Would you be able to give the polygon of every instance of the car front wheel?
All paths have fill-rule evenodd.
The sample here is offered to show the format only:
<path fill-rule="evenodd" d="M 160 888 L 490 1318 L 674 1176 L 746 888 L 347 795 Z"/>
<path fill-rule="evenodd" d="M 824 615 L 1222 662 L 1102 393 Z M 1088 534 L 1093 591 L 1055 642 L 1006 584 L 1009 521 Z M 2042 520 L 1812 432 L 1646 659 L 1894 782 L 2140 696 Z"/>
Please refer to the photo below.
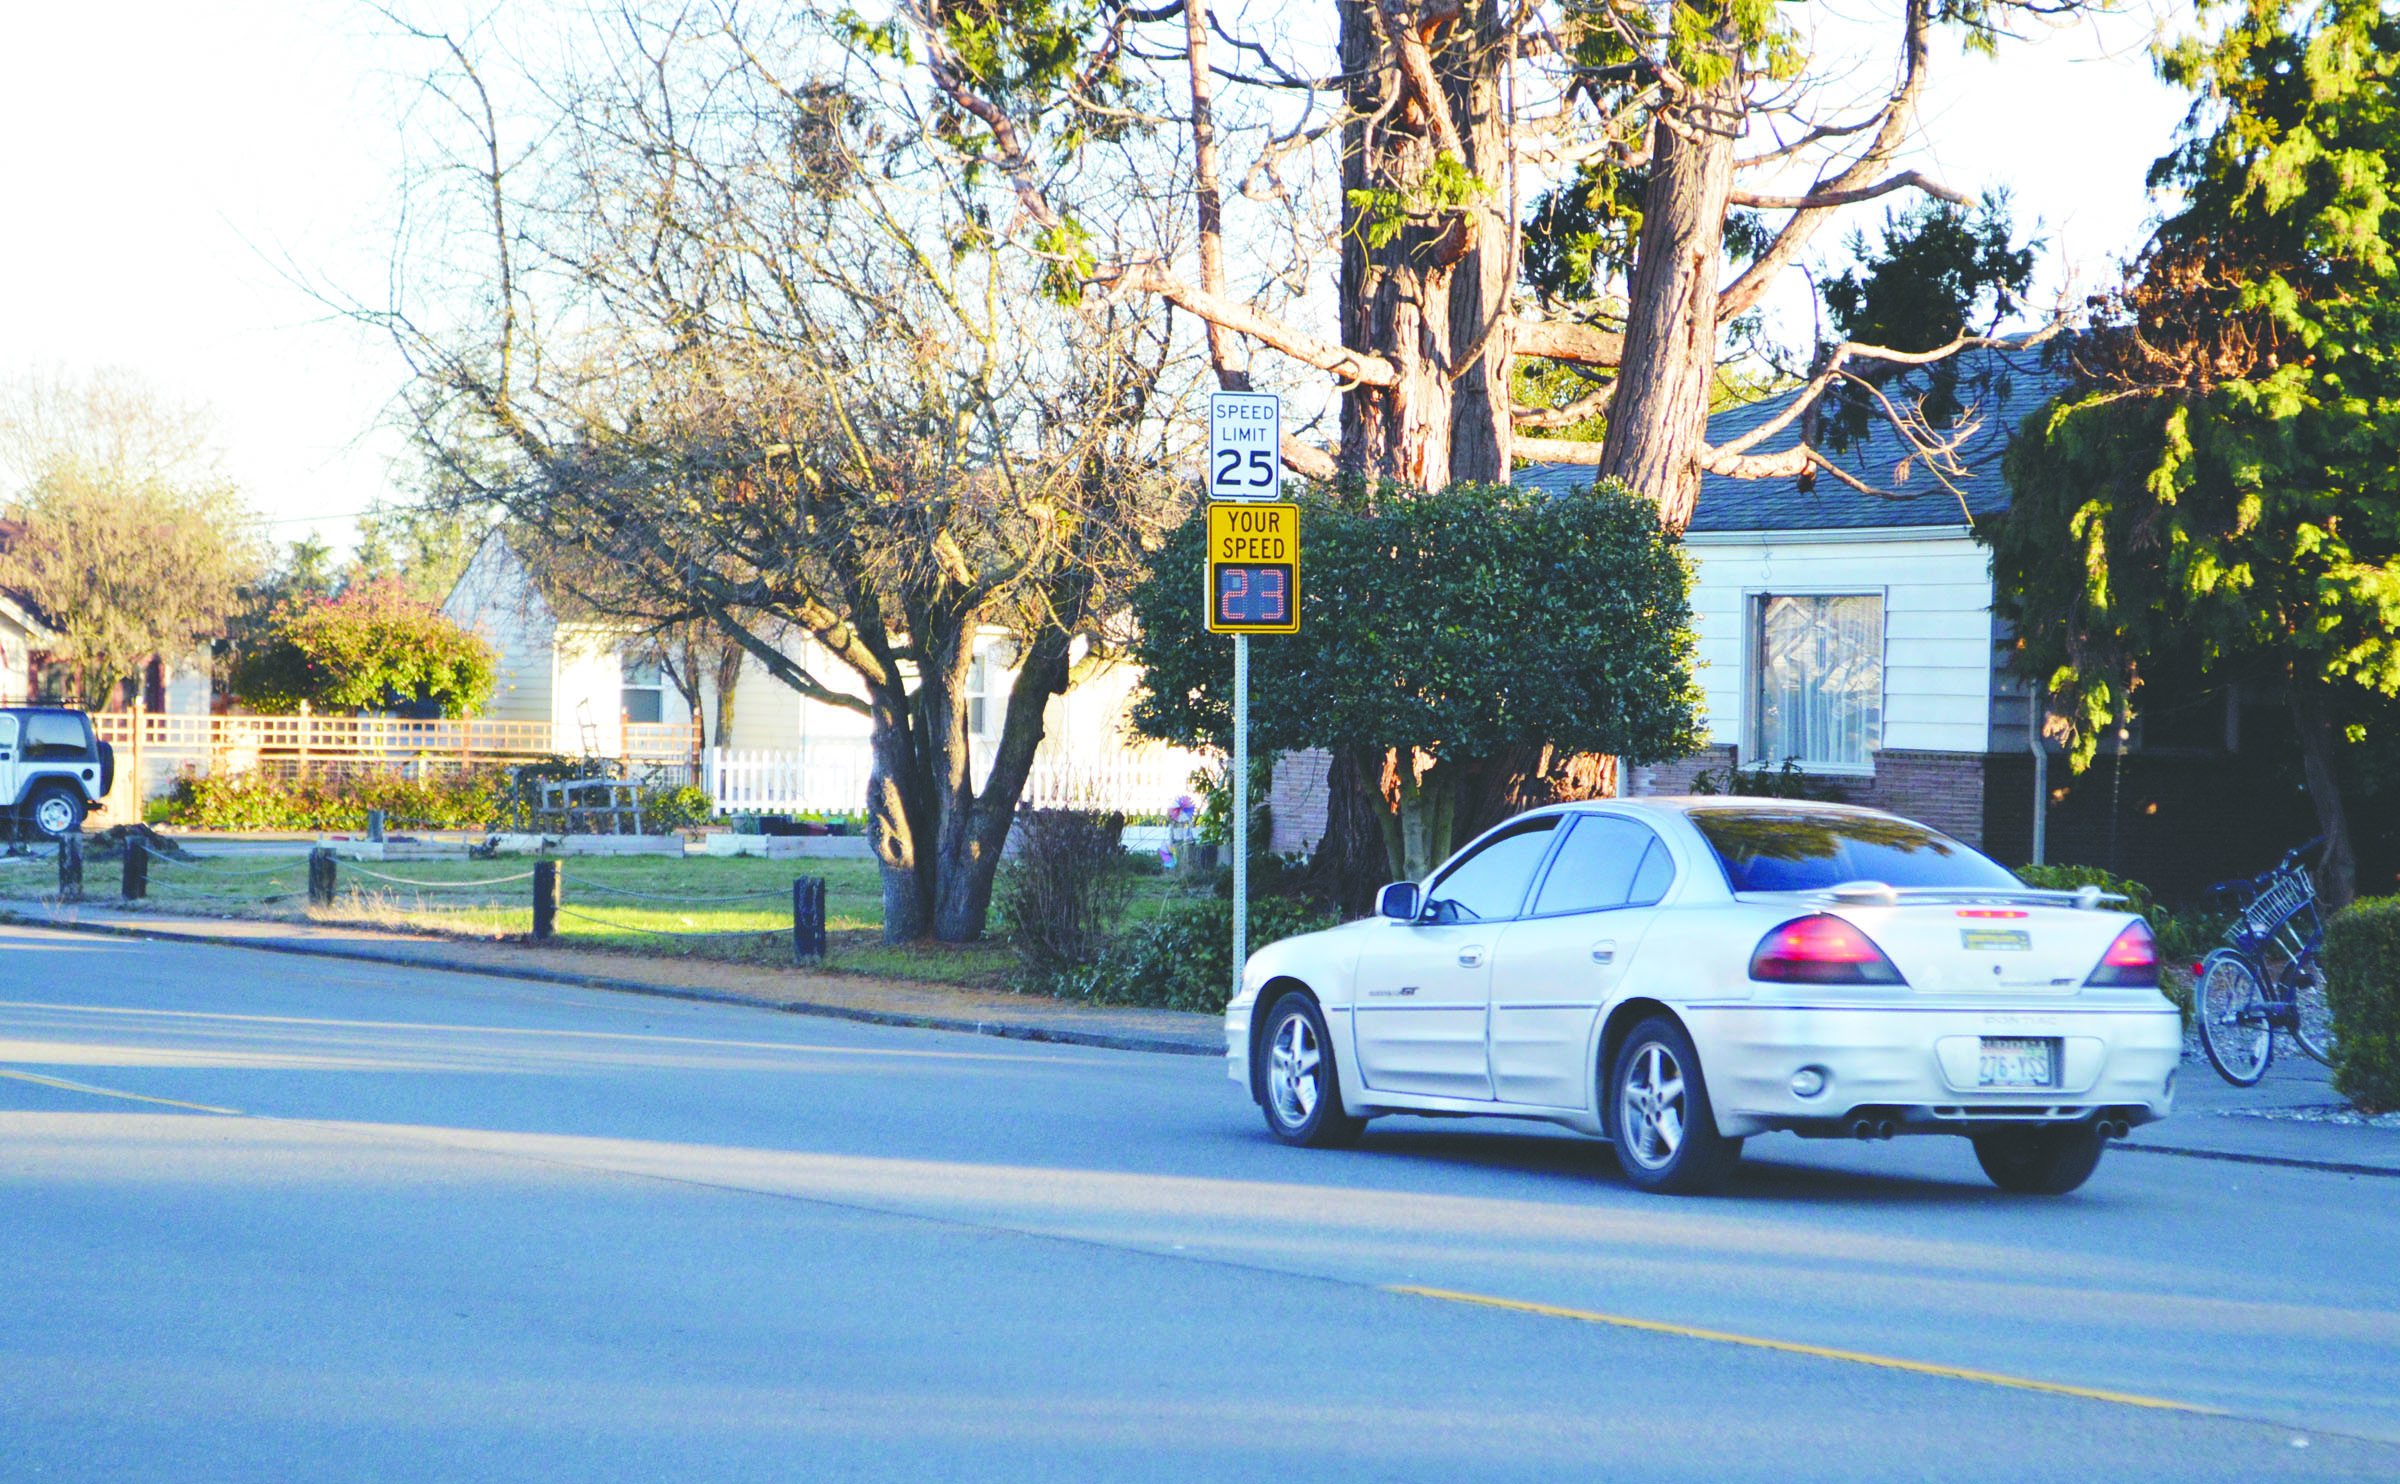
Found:
<path fill-rule="evenodd" d="M 1294 991 L 1277 1000 L 1269 1010 L 1262 1042 L 1262 1106 L 1269 1131 L 1282 1143 L 1308 1147 L 1342 1147 L 1357 1142 L 1366 1120 L 1348 1115 L 1343 1104 L 1330 1041 L 1321 1011 L 1309 996 Z"/>
<path fill-rule="evenodd" d="M 1999 1131 L 1978 1136 L 1973 1140 L 1977 1159 L 1995 1186 L 2018 1194 L 2057 1195 L 2069 1193 L 2086 1182 L 2096 1167 L 2106 1144 L 2093 1124 L 2079 1124 L 2061 1128 Z"/>
<path fill-rule="evenodd" d="M 35 830 L 44 838 L 55 839 L 79 828 L 85 817 L 84 801 L 78 793 L 64 785 L 48 784 L 37 787 L 28 797 L 25 804 L 25 816 Z"/>
<path fill-rule="evenodd" d="M 1719 1134 L 1697 1056 L 1686 1032 L 1675 1021 L 1662 1017 L 1642 1021 L 1623 1041 L 1615 1059 L 1610 1084 L 1611 1129 L 1618 1160 L 1630 1182 L 1647 1191 L 1676 1194 L 1703 1193 L 1718 1186 L 1739 1160 L 1743 1141 Z"/>

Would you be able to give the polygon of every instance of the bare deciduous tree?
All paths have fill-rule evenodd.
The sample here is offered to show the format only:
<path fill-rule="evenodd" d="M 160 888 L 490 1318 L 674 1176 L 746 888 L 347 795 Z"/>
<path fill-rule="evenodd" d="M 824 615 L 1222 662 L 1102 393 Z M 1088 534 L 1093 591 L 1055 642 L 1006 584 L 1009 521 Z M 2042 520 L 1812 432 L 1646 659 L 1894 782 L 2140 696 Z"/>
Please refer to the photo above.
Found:
<path fill-rule="evenodd" d="M 179 658 L 222 631 L 242 602 L 242 589 L 264 569 L 265 549 L 233 485 L 220 469 L 205 413 L 176 405 L 126 372 L 103 372 L 80 378 L 57 372 L 23 377 L 0 389 L 0 460 L 17 529 L 0 548 L 0 583 L 28 597 L 64 640 L 60 659 L 73 667 L 77 700 L 96 708 L 155 654 Z"/>
<path fill-rule="evenodd" d="M 883 875 L 887 939 L 973 939 L 983 928 L 998 859 L 1043 732 L 1045 704 L 1114 647 L 1111 622 L 1148 543 L 1189 497 L 1163 475 L 1174 385 L 1163 306 L 1079 303 L 1053 252 L 1021 253 L 991 226 L 1008 181 L 975 172 L 809 15 L 755 19 L 730 8 L 606 12 L 604 61 L 502 80 L 470 39 L 418 31 L 442 58 L 427 87 L 460 128 L 410 204 L 424 230 L 402 261 L 463 276 L 374 311 L 421 372 L 413 412 L 450 485 L 635 591 L 655 625 L 704 622 L 803 697 L 868 718 L 875 758 L 867 812 Z M 968 673 L 978 635 L 1006 632 L 1018 659 L 994 758 L 980 778 L 968 731 Z"/>

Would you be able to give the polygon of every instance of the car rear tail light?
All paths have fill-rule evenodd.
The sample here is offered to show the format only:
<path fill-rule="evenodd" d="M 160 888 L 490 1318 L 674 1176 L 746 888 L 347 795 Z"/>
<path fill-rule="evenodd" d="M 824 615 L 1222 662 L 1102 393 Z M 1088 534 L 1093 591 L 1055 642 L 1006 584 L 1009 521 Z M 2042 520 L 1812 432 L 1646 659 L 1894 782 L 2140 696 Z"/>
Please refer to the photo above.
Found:
<path fill-rule="evenodd" d="M 1906 982 L 1888 958 L 1859 928 L 1840 918 L 1825 913 L 1790 920 L 1768 933 L 1755 948 L 1749 966 L 1751 978 L 1764 981 L 1821 984 L 1902 984 Z"/>
<path fill-rule="evenodd" d="M 2137 987 L 2156 987 L 2158 983 L 2158 961 L 2153 934 L 2145 922 L 2137 920 L 2120 932 L 2086 982 L 2090 986 Z"/>

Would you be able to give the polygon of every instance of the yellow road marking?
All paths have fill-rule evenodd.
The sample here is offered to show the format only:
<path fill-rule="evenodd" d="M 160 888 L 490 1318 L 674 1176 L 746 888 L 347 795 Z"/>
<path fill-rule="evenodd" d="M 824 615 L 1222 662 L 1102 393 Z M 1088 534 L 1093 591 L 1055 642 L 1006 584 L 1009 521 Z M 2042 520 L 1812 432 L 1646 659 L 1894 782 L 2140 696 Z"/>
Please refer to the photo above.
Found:
<path fill-rule="evenodd" d="M 208 1113 L 240 1117 L 245 1115 L 239 1110 L 119 1091 L 73 1081 L 17 1071 L 0 1069 L 0 1077 L 85 1094 L 154 1104 Z"/>
<path fill-rule="evenodd" d="M 2142 1395 L 2073 1385 L 1815 1345 L 1532 1302 L 1412 1285 L 1387 1285 L 1386 1292 L 1753 1348 L 1782 1352 L 1987 1385 L 2089 1399 L 2142 1408 L 2211 1415 L 2225 1415 L 2220 1409 Z"/>

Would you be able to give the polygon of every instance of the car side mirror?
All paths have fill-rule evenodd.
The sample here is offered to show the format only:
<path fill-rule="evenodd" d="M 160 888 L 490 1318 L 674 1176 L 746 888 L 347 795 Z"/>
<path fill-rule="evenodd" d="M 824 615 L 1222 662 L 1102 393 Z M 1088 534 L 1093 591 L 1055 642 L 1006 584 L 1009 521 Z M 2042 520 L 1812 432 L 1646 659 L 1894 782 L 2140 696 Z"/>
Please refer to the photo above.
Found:
<path fill-rule="evenodd" d="M 1421 898 L 1420 887 L 1414 881 L 1389 884 L 1380 891 L 1377 902 L 1377 912 L 1382 917 L 1407 922 L 1414 922 L 1419 914 Z"/>

